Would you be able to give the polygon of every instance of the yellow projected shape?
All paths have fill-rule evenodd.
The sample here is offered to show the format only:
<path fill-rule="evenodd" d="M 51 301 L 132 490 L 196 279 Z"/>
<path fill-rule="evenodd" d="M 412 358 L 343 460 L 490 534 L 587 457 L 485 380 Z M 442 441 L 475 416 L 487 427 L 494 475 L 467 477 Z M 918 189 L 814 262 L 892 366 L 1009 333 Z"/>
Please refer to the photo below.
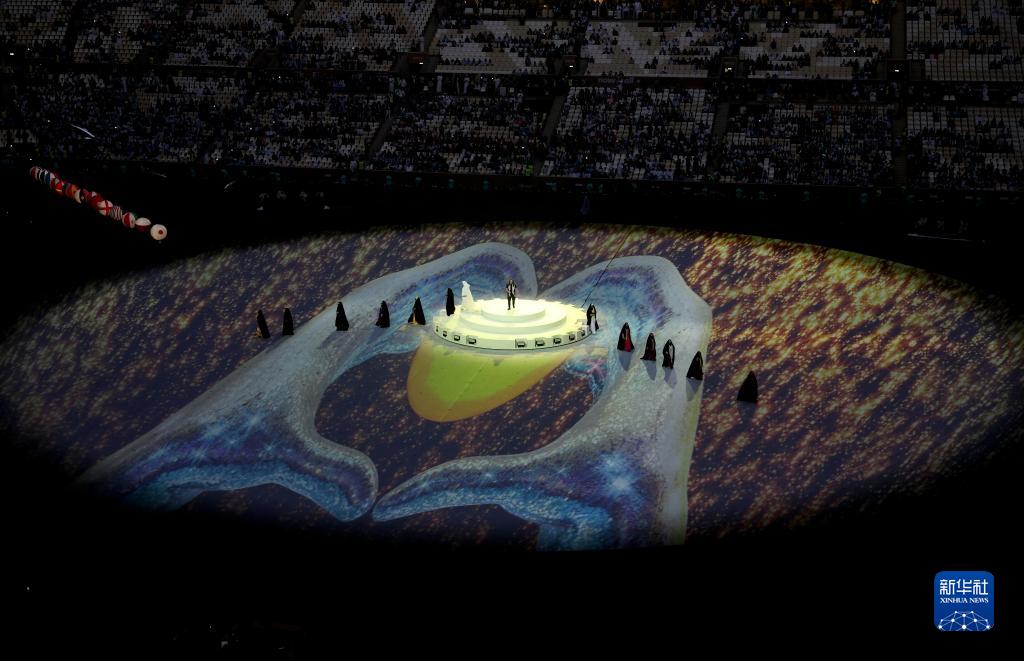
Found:
<path fill-rule="evenodd" d="M 417 414 L 426 419 L 439 422 L 453 421 L 476 416 L 506 403 L 524 392 L 547 376 L 571 354 L 571 350 L 538 351 L 505 356 L 453 348 L 436 341 L 424 341 L 414 356 L 408 377 L 407 389 L 410 405 Z"/>

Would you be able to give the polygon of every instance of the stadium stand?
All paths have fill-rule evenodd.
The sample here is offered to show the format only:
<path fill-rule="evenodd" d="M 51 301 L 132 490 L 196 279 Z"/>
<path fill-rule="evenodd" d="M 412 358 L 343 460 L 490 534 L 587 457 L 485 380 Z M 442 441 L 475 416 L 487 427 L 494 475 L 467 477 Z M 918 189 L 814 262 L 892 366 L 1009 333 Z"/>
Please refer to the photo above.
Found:
<path fill-rule="evenodd" d="M 892 142 L 894 105 L 817 104 L 811 107 L 784 103 L 758 106 L 739 106 L 729 118 L 725 142 L 719 155 L 718 174 L 723 182 L 739 182 L 857 186 L 870 185 L 890 185 L 893 180 Z"/>
<path fill-rule="evenodd" d="M 175 38 L 165 60 L 167 64 L 246 66 L 257 51 L 275 47 L 284 40 L 283 16 L 276 11 L 255 0 L 228 0 L 224 2 L 199 2 L 187 11 L 184 23 L 186 30 Z"/>
<path fill-rule="evenodd" d="M 11 0 L 0 7 L 0 87 L 0 153 L 9 156 L 181 164 L 550 177 L 719 183 L 1017 190 L 1021 184 L 1020 138 L 1024 88 L 1021 47 L 1024 13 L 1021 0 L 820 0 L 813 2 L 606 0 L 513 1 L 509 0 L 240 0 L 212 1 Z"/>
<path fill-rule="evenodd" d="M 446 18 L 436 35 L 430 51 L 441 59 L 437 70 L 441 72 L 465 72 L 505 74 L 549 74 L 548 58 L 568 55 L 579 35 L 579 25 L 572 21 L 475 19 L 463 17 Z"/>
<path fill-rule="evenodd" d="M 415 89 L 398 103 L 393 122 L 379 151 L 372 160 L 372 168 L 387 170 L 514 175 L 532 175 L 535 160 L 541 155 L 543 146 L 540 137 L 544 115 L 531 108 L 523 91 L 512 86 L 505 86 L 500 79 L 495 84 L 469 87 L 468 83 L 458 92 L 444 91 L 441 77 L 441 92 L 437 86 L 425 93 Z"/>
<path fill-rule="evenodd" d="M 330 68 L 379 71 L 390 70 L 398 53 L 422 50 L 422 35 L 435 3 L 425 0 L 398 0 L 383 2 L 313 0 L 308 3 L 295 30 L 283 47 L 285 63 L 294 68 Z"/>
<path fill-rule="evenodd" d="M 66 34 L 71 12 L 76 0 L 5 0 L 0 6 L 0 44 L 5 52 L 22 47 L 31 57 L 46 58 L 55 57 L 58 53 Z"/>
<path fill-rule="evenodd" d="M 542 174 L 552 176 L 699 181 L 703 179 L 707 158 L 707 146 L 714 115 L 714 97 L 703 89 L 657 89 L 621 83 L 610 86 L 573 88 L 563 109 L 551 152 L 544 164 Z"/>
<path fill-rule="evenodd" d="M 914 183 L 923 188 L 957 188 L 1011 190 L 1020 190 L 1024 181 L 1024 107 L 973 107 L 951 108 L 925 106 L 912 109 L 908 117 L 908 136 L 915 162 Z"/>
<path fill-rule="evenodd" d="M 723 49 L 732 37 L 714 25 L 700 25 L 690 22 L 658 26 L 644 25 L 631 21 L 603 21 L 589 24 L 582 55 L 588 62 L 587 75 L 593 75 L 706 77 L 709 70 L 716 64 Z"/>
<path fill-rule="evenodd" d="M 78 63 L 99 63 L 104 62 L 125 63 L 132 62 L 145 49 L 158 47 L 170 32 L 180 13 L 181 3 L 164 0 L 154 0 L 150 2 L 118 2 L 114 0 L 96 0 L 89 3 L 88 12 L 81 17 L 81 23 L 77 27 L 77 36 L 73 53 L 73 60 Z"/>
<path fill-rule="evenodd" d="M 29 156 L 37 152 L 38 146 L 38 141 L 34 133 L 29 129 L 22 127 L 6 127 L 9 120 L 5 117 L 0 117 L 0 121 L 5 127 L 0 129 L 0 154 L 6 157 Z"/>
<path fill-rule="evenodd" d="M 202 78 L 149 71 L 139 76 L 77 72 L 40 74 L 20 89 L 18 96 L 20 117 L 38 131 L 40 154 L 50 158 L 97 158 L 121 161 L 144 161 L 186 163 L 196 161 L 200 145 L 216 121 L 218 113 L 232 105 L 238 97 L 239 86 L 231 79 L 220 77 Z"/>
<path fill-rule="evenodd" d="M 1021 60 L 1024 49 L 1024 13 L 1020 0 L 916 0 L 907 6 L 906 35 L 909 58 L 923 61 L 926 76 L 932 80 L 949 81 L 997 81 L 1020 82 L 1024 73 Z"/>
<path fill-rule="evenodd" d="M 869 10 L 848 10 L 831 21 L 781 20 L 776 13 L 775 20 L 749 22 L 749 32 L 743 38 L 740 53 L 749 77 L 807 78 L 826 78 L 849 79 L 876 77 L 878 60 L 890 57 L 890 28 L 886 5 L 868 5 Z"/>
<path fill-rule="evenodd" d="M 275 77 L 263 84 L 246 90 L 230 123 L 224 125 L 203 160 L 209 162 L 288 167 L 357 169 L 364 157 L 368 144 L 389 112 L 384 80 L 372 81 L 353 80 L 341 81 Z"/>

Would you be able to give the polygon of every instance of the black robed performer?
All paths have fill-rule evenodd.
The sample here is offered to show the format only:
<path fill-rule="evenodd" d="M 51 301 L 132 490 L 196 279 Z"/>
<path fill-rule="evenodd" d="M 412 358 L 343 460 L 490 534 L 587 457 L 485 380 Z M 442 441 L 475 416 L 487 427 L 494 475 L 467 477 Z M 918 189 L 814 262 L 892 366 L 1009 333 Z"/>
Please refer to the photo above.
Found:
<path fill-rule="evenodd" d="M 757 403 L 758 399 L 758 384 L 754 372 L 750 370 L 740 389 L 737 398 L 738 401 L 753 403 Z"/>
<path fill-rule="evenodd" d="M 257 317 L 257 323 L 258 329 L 257 333 L 261 338 L 267 339 L 271 337 L 271 334 L 262 310 L 258 310 Z"/>
<path fill-rule="evenodd" d="M 447 288 L 445 308 L 447 316 L 450 316 L 454 314 L 455 310 L 454 294 L 452 288 Z"/>
<path fill-rule="evenodd" d="M 631 338 L 631 332 L 628 322 L 623 324 L 618 340 L 617 349 L 622 351 L 633 352 L 633 344 Z"/>
<path fill-rule="evenodd" d="M 510 279 L 507 284 L 506 287 L 508 307 L 509 311 L 515 307 L 516 296 L 517 290 L 517 286 L 514 280 Z"/>
<path fill-rule="evenodd" d="M 653 333 L 650 333 L 646 341 L 645 352 L 642 357 L 642 360 L 656 361 L 657 357 L 656 346 L 656 342 Z"/>
<path fill-rule="evenodd" d="M 390 326 L 390 319 L 388 307 L 386 301 L 382 301 L 377 320 L 375 325 L 382 328 L 386 328 Z"/>
<path fill-rule="evenodd" d="M 416 297 L 414 304 L 413 310 L 408 319 L 408 323 L 412 324 L 425 325 L 425 317 L 421 302 L 419 297 Z"/>
<path fill-rule="evenodd" d="M 597 319 L 597 312 L 595 304 L 591 304 L 588 308 L 586 312 L 587 324 L 589 330 L 591 327 L 591 322 L 593 321 L 591 332 L 595 331 L 599 329 L 599 325 Z"/>
<path fill-rule="evenodd" d="M 342 302 L 339 301 L 336 312 L 335 326 L 338 331 L 345 331 L 349 330 L 349 323 Z"/>
<path fill-rule="evenodd" d="M 665 368 L 674 368 L 675 350 L 673 342 L 669 339 L 663 347 L 663 359 L 662 366 Z"/>
<path fill-rule="evenodd" d="M 283 325 L 282 335 L 294 335 L 294 327 L 293 320 L 291 312 L 289 308 L 285 308 L 284 312 Z"/>
<path fill-rule="evenodd" d="M 686 375 L 688 379 L 703 380 L 703 360 L 700 350 L 694 355 Z"/>

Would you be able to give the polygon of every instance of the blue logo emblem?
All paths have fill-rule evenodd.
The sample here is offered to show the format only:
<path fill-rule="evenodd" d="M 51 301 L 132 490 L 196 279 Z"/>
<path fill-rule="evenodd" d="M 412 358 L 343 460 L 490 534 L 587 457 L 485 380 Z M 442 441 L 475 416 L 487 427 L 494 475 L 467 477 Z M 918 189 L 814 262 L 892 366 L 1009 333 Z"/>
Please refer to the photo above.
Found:
<path fill-rule="evenodd" d="M 991 573 L 979 571 L 945 571 L 937 573 L 934 580 L 934 621 L 936 628 L 942 631 L 954 631 L 965 632 L 986 631 L 994 627 L 994 579 Z"/>

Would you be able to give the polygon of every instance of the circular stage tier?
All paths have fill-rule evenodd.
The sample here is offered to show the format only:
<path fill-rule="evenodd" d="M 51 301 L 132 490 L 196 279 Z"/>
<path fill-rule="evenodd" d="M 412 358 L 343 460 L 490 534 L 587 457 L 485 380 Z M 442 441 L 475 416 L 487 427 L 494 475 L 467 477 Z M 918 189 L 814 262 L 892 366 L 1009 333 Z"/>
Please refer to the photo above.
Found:
<path fill-rule="evenodd" d="M 506 298 L 474 301 L 470 307 L 457 306 L 454 315 L 448 316 L 442 313 L 433 318 L 434 333 L 443 340 L 451 343 L 474 348 L 521 351 L 551 348 L 578 342 L 588 335 L 585 310 L 553 301 L 517 299 L 515 308 L 509 311 Z"/>

